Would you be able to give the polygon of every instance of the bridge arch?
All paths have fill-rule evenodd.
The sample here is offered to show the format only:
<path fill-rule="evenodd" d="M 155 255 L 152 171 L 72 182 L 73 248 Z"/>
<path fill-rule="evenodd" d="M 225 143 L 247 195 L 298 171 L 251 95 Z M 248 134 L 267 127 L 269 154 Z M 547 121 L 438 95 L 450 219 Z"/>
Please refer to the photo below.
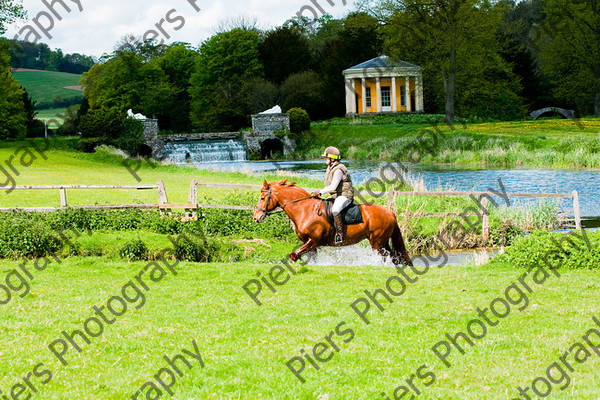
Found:
<path fill-rule="evenodd" d="M 555 107 L 547 107 L 532 112 L 530 115 L 532 116 L 533 120 L 536 120 L 542 115 L 549 112 L 553 112 L 557 113 L 561 115 L 567 119 L 571 119 L 575 118 L 574 110 L 569 110 L 561 108 Z"/>

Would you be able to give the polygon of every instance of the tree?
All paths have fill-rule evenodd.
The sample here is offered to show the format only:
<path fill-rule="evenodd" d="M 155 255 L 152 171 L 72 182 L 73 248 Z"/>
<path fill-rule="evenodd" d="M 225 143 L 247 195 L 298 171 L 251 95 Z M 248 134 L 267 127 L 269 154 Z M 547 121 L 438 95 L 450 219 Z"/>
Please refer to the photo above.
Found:
<path fill-rule="evenodd" d="M 352 13 L 338 23 L 330 20 L 324 21 L 321 27 L 325 30 L 323 34 L 317 32 L 311 37 L 319 41 L 322 35 L 330 38 L 325 40 L 324 48 L 319 51 L 320 58 L 316 69 L 322 77 L 324 87 L 324 91 L 327 95 L 328 105 L 320 116 L 311 114 L 312 119 L 344 115 L 345 111 L 345 84 L 342 75 L 342 71 L 355 65 L 376 57 L 381 54 L 382 46 L 382 40 L 380 35 L 381 25 L 377 19 L 365 13 Z"/>
<path fill-rule="evenodd" d="M 259 52 L 260 40 L 257 32 L 240 29 L 236 28 L 228 32 L 221 32 L 206 40 L 200 47 L 200 53 L 196 65 L 196 69 L 191 78 L 190 92 L 192 99 L 192 121 L 196 128 L 205 131 L 238 129 L 249 123 L 249 119 L 244 108 L 244 101 L 239 94 L 243 85 L 250 79 L 263 76 L 263 68 L 259 58 Z"/>
<path fill-rule="evenodd" d="M 543 70 L 547 72 L 552 79 L 555 86 L 555 94 L 576 107 L 582 113 L 594 112 L 595 116 L 600 116 L 600 0 L 543 0 L 542 5 L 542 10 L 545 15 L 543 22 L 537 26 L 537 40 L 540 50 L 540 60 Z"/>
<path fill-rule="evenodd" d="M 443 98 L 446 122 L 454 122 L 458 79 L 464 84 L 488 84 L 493 75 L 492 71 L 500 72 L 503 77 L 509 76 L 512 80 L 510 69 L 498 55 L 496 37 L 500 21 L 500 10 L 493 7 L 492 2 L 487 0 L 437 0 L 430 2 L 423 2 L 419 0 L 391 0 L 380 4 L 374 11 L 388 21 L 386 46 L 390 51 L 392 56 L 416 63 L 424 67 L 424 73 L 434 82 L 440 82 L 443 86 Z M 503 87 L 500 81 L 484 91 L 489 94 L 501 87 L 502 92 L 511 94 L 511 82 L 508 87 Z"/>
<path fill-rule="evenodd" d="M 264 67 L 265 77 L 270 81 L 276 84 L 280 84 L 290 75 L 307 70 L 311 62 L 311 56 L 308 41 L 298 29 L 290 27 L 280 27 L 267 33 L 260 47 L 260 58 Z"/>
<path fill-rule="evenodd" d="M 191 110 L 191 97 L 189 92 L 190 86 L 190 79 L 195 67 L 198 56 L 198 52 L 183 43 L 175 43 L 168 48 L 163 56 L 150 62 L 156 63 L 165 74 L 168 82 L 174 91 L 170 107 L 162 112 L 158 114 L 162 129 L 167 129 L 179 132 L 189 132 L 191 129 L 190 108 Z"/>
<path fill-rule="evenodd" d="M 281 85 L 282 106 L 284 110 L 295 108 L 301 108 L 307 111 L 310 116 L 314 119 L 319 119 L 324 118 L 324 114 L 327 96 L 324 91 L 325 87 L 319 74 L 312 71 L 308 71 L 292 75 Z"/>
<path fill-rule="evenodd" d="M 516 3 L 511 0 L 505 0 L 501 3 L 503 8 L 501 25 L 498 32 L 499 52 L 502 58 L 511 65 L 514 73 L 518 78 L 522 87 L 521 95 L 530 111 L 553 105 L 560 105 L 559 101 L 553 96 L 551 82 L 547 75 L 539 67 L 539 49 L 533 39 L 534 27 L 542 21 L 544 17 L 542 13 L 539 0 L 527 0 Z"/>
<path fill-rule="evenodd" d="M 8 42 L 0 38 L 0 122 L 0 139 L 21 138 L 25 136 L 26 132 L 27 115 L 24 102 L 24 98 L 25 92 L 21 87 L 13 78 L 10 69 L 10 59 L 8 56 Z"/>
<path fill-rule="evenodd" d="M 267 110 L 280 103 L 281 100 L 280 91 L 277 85 L 262 78 L 254 78 L 247 81 L 242 87 L 241 94 L 244 99 L 246 109 L 249 114 L 255 114 Z"/>
<path fill-rule="evenodd" d="M 14 0 L 0 0 L 0 35 L 3 35 L 6 31 L 6 26 L 15 22 L 22 19 L 26 18 L 26 13 L 21 3 Z"/>

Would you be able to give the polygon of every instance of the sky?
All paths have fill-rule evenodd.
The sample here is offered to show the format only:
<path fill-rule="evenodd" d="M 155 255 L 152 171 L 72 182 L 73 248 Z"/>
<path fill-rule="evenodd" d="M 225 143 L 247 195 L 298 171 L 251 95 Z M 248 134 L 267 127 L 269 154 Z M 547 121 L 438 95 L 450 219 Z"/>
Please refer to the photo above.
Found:
<path fill-rule="evenodd" d="M 65 53 L 80 53 L 98 57 L 105 53 L 112 52 L 116 43 L 126 34 L 151 37 L 170 43 L 176 41 L 187 42 L 196 47 L 215 32 L 220 22 L 242 17 L 256 19 L 259 28 L 266 29 L 280 25 L 301 11 L 301 15 L 313 18 L 313 10 L 319 17 L 325 12 L 338 18 L 353 10 L 354 6 L 351 0 L 345 6 L 342 0 L 229 0 L 217 1 L 194 0 L 21 0 L 28 14 L 28 20 L 8 26 L 5 37 L 33 41 L 41 35 L 40 42 L 47 43 L 51 49 L 60 48 Z M 69 8 L 70 13 L 62 6 L 61 2 Z"/>

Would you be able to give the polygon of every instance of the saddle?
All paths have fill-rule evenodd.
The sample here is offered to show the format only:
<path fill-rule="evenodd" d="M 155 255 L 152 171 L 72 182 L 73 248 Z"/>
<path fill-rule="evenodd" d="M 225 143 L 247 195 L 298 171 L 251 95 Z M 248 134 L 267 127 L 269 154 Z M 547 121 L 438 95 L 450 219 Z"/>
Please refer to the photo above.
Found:
<path fill-rule="evenodd" d="M 341 211 L 342 218 L 344 225 L 351 225 L 365 222 L 363 220 L 362 214 L 360 210 L 359 205 L 352 202 Z M 333 199 L 323 199 L 324 205 L 325 205 L 326 215 L 328 220 L 333 227 L 334 224 L 334 218 L 332 212 L 333 203 Z"/>

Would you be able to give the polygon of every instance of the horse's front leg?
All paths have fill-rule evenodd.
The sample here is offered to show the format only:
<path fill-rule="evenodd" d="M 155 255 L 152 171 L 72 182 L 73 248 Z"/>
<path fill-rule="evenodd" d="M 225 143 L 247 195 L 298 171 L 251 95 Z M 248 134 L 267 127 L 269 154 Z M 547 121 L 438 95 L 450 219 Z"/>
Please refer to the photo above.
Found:
<path fill-rule="evenodd" d="M 318 242 L 317 242 L 311 238 L 309 238 L 300 249 L 296 252 L 291 253 L 289 256 L 292 261 L 296 261 L 304 254 L 311 251 L 317 247 L 319 246 Z"/>

